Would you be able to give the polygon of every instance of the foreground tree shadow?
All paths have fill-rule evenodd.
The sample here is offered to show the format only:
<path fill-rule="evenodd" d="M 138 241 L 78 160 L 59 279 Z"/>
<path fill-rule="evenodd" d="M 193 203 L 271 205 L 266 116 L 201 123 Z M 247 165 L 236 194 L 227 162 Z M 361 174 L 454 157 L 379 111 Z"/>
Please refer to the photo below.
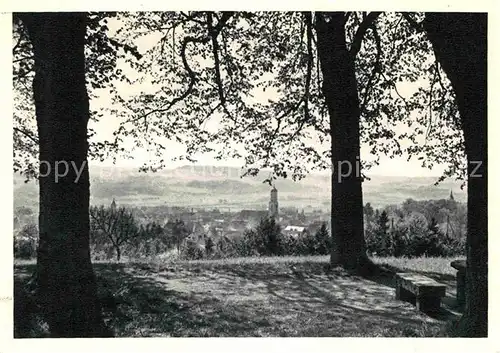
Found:
<path fill-rule="evenodd" d="M 362 336 L 416 336 L 420 337 L 443 335 L 443 324 L 456 316 L 453 312 L 446 310 L 434 317 L 418 312 L 412 304 L 394 300 L 393 286 L 389 277 L 361 278 L 339 270 L 326 271 L 322 263 L 284 264 L 171 264 L 167 265 L 137 264 L 95 264 L 101 298 L 112 298 L 111 303 L 104 303 L 104 315 L 106 324 L 113 329 L 116 337 L 135 337 L 246 336 L 339 336 L 343 337 Z M 29 329 L 29 324 L 20 322 L 22 305 L 17 305 L 16 310 L 17 331 L 15 337 L 40 337 L 36 330 Z M 20 284 L 27 279 L 31 268 L 24 266 L 15 268 L 16 280 Z M 23 296 L 15 293 L 15 304 Z M 454 292 L 446 293 L 452 299 Z"/>

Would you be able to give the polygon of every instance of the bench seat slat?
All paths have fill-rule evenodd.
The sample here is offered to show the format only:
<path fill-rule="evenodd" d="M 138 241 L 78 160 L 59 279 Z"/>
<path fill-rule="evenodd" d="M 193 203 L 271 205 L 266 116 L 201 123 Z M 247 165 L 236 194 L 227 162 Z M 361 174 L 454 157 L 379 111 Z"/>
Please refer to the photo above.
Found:
<path fill-rule="evenodd" d="M 445 296 L 446 292 L 446 286 L 432 279 L 419 274 L 407 273 L 396 273 L 396 285 L 401 287 L 418 297 L 429 296 L 437 296 L 441 297 Z"/>
<path fill-rule="evenodd" d="M 413 296 L 415 299 L 417 310 L 424 312 L 438 312 L 440 309 L 441 297 L 446 296 L 446 286 L 432 279 L 422 275 L 414 273 L 398 273 L 395 275 L 396 287 L 396 299 L 400 300 L 407 301 Z"/>

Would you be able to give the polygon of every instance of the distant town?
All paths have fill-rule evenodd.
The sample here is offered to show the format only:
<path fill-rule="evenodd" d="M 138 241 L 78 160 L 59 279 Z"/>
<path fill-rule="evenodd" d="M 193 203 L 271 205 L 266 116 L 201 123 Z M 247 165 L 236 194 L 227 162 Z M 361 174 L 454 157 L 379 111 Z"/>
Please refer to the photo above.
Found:
<path fill-rule="evenodd" d="M 170 221 L 182 220 L 191 234 L 185 240 L 201 241 L 208 236 L 215 240 L 223 237 L 231 239 L 242 236 L 246 230 L 256 228 L 260 221 L 266 217 L 273 218 L 281 227 L 283 234 L 293 237 L 297 237 L 305 232 L 313 235 L 325 222 L 328 226 L 330 222 L 329 212 L 318 209 L 300 209 L 296 207 L 279 207 L 279 198 L 277 188 L 273 186 L 270 192 L 269 202 L 266 209 L 264 204 L 262 209 L 244 209 L 237 211 L 232 211 L 226 207 L 208 209 L 204 208 L 194 208 L 174 206 L 145 206 L 132 208 L 134 214 L 139 222 L 149 223 L 154 222 L 164 226 Z M 110 207 L 115 208 L 119 206 L 119 200 L 113 199 Z"/>

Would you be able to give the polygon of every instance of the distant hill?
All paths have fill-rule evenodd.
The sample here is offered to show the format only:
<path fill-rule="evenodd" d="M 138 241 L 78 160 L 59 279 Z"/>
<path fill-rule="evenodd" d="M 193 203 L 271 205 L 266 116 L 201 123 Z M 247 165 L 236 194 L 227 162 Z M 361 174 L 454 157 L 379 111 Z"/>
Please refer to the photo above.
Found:
<path fill-rule="evenodd" d="M 92 166 L 90 171 L 91 179 L 91 204 L 109 204 L 114 197 L 119 204 L 149 206 L 166 204 L 171 205 L 198 207 L 229 207 L 235 209 L 254 208 L 259 210 L 268 206 L 270 186 L 263 182 L 269 174 L 263 171 L 256 177 L 240 178 L 241 169 L 230 167 L 198 166 L 185 166 L 174 169 L 160 171 L 156 173 L 140 173 L 137 169 L 127 168 L 100 167 Z M 370 176 L 371 180 L 363 183 L 364 203 L 369 202 L 377 208 L 391 204 L 399 204 L 409 198 L 421 200 L 448 198 L 452 189 L 457 201 L 466 201 L 466 191 L 460 189 L 460 183 L 450 179 L 434 187 L 434 183 L 438 178 L 421 177 Z M 292 206 L 303 208 L 314 207 L 329 208 L 331 184 L 329 175 L 321 174 L 311 174 L 301 181 L 295 182 L 281 179 L 276 181 L 276 186 L 279 192 L 279 201 L 281 207 Z M 35 208 L 38 202 L 38 185 L 34 182 L 24 183 L 23 177 L 14 175 L 14 206 L 27 206 Z"/>

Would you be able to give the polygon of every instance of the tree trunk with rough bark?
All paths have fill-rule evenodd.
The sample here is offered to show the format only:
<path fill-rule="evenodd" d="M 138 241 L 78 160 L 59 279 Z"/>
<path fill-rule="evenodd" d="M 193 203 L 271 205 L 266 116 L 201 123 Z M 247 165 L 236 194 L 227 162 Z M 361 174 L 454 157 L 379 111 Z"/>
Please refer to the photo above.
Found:
<path fill-rule="evenodd" d="M 120 261 L 121 259 L 121 250 L 119 245 L 116 245 L 115 248 L 117 261 Z"/>
<path fill-rule="evenodd" d="M 488 239 L 487 204 L 487 14 L 471 13 L 427 13 L 424 22 L 424 27 L 433 46 L 435 54 L 451 82 L 456 95 L 456 100 L 461 118 L 468 164 L 468 177 L 467 190 L 468 194 L 467 215 L 467 236 L 466 249 L 467 255 L 466 278 L 466 302 L 465 311 L 458 327 L 460 335 L 468 337 L 486 337 L 488 333 Z"/>
<path fill-rule="evenodd" d="M 84 47 L 86 28 L 86 13 L 22 13 L 16 14 L 27 26 L 35 57 L 35 75 L 33 85 L 39 141 L 40 176 L 39 181 L 39 224 L 40 238 L 37 259 L 37 278 L 39 302 L 49 326 L 51 337 L 95 337 L 109 334 L 104 325 L 97 295 L 96 281 L 91 262 L 89 246 L 89 177 L 87 161 L 88 144 L 87 137 L 87 125 L 89 117 L 89 102 L 85 82 L 85 64 Z"/>
<path fill-rule="evenodd" d="M 354 60 L 347 48 L 343 12 L 334 12 L 318 14 L 316 23 L 318 52 L 323 76 L 323 93 L 325 97 L 330 119 L 332 178 L 332 203 L 331 226 L 333 247 L 331 257 L 331 265 L 340 265 L 348 269 L 362 270 L 371 263 L 366 255 L 363 218 L 362 181 L 360 167 L 360 117 L 359 100 L 355 73 Z"/>

